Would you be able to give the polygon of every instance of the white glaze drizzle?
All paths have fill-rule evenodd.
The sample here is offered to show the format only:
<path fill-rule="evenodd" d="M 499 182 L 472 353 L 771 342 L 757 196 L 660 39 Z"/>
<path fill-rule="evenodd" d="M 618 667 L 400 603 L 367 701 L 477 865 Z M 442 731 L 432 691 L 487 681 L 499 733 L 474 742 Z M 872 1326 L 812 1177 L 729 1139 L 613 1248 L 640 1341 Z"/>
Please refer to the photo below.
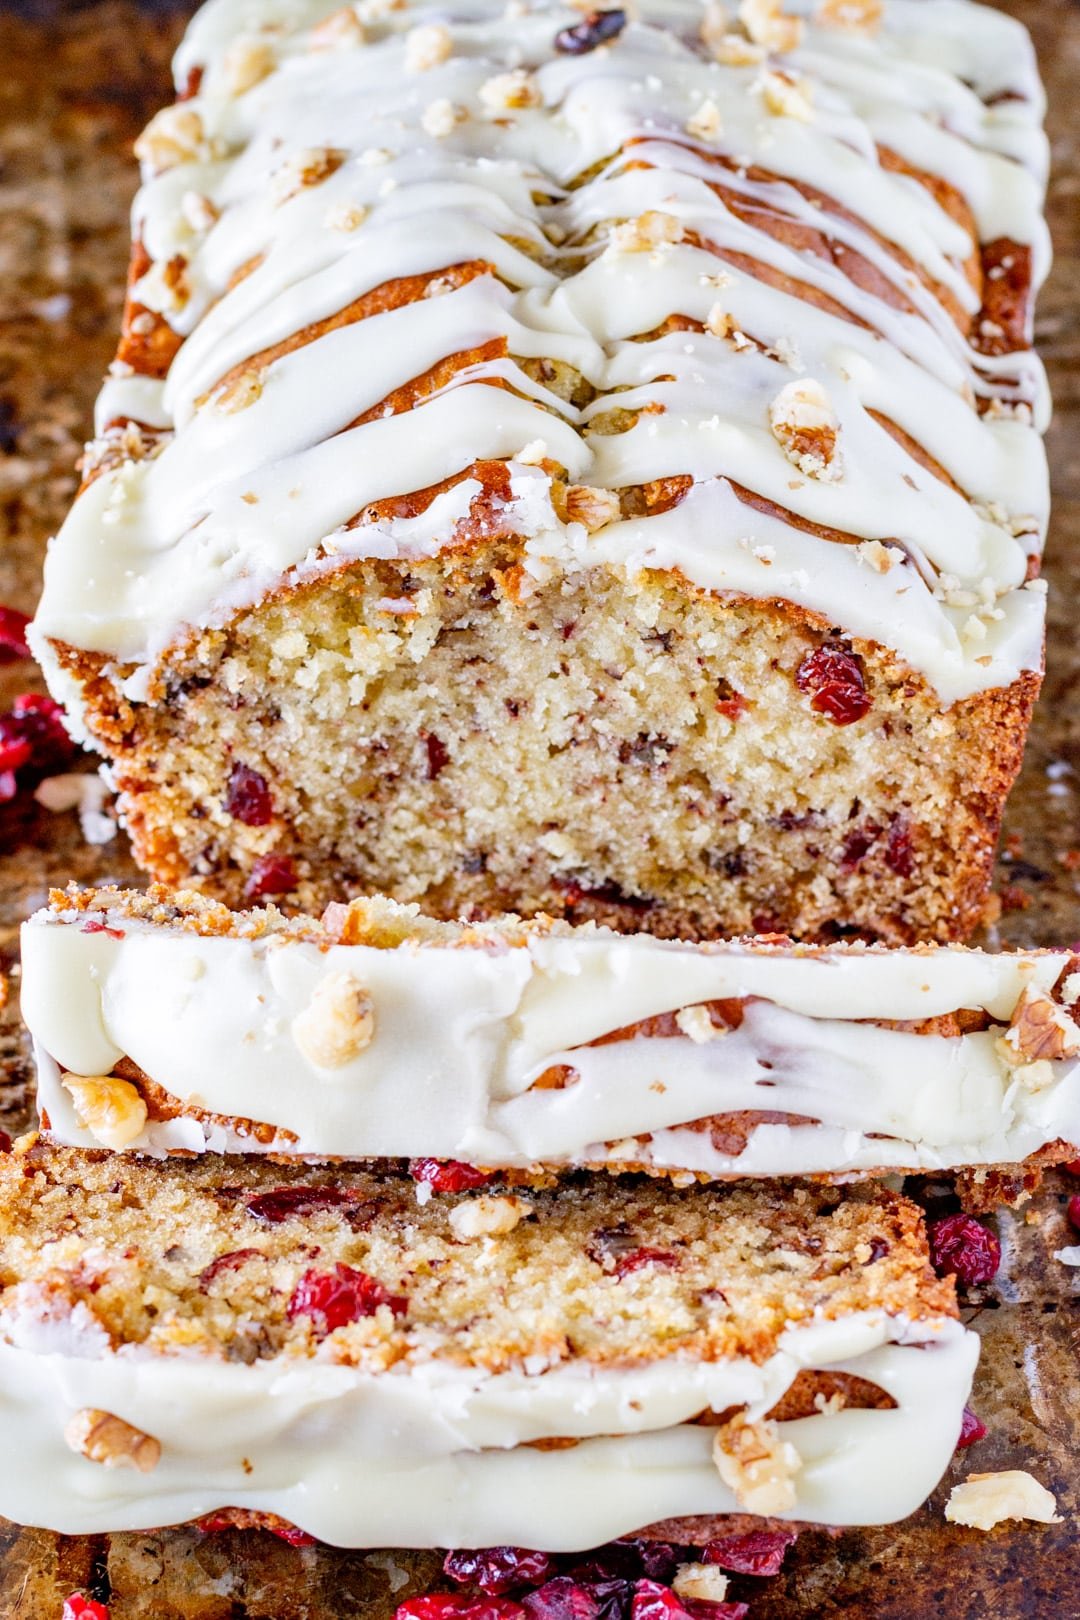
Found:
<path fill-rule="evenodd" d="M 293 939 L 204 938 L 115 914 L 106 919 L 124 938 L 82 930 L 83 914 L 41 913 L 24 926 L 22 1006 L 38 1052 L 39 1097 L 55 1140 L 91 1147 L 61 1074 L 105 1075 L 126 1056 L 184 1106 L 293 1133 L 262 1146 L 312 1157 L 437 1156 L 496 1166 L 631 1162 L 716 1175 L 840 1174 L 878 1167 L 935 1169 L 1019 1161 L 1056 1139 L 1080 1143 L 1080 1058 L 1058 1058 L 1038 1091 L 1018 1082 L 996 1044 L 1026 986 L 1052 990 L 1065 964 L 1061 952 L 987 954 L 958 948 L 765 950 L 734 944 L 695 946 L 589 928 L 498 949 L 475 945 L 319 946 Z M 352 1060 L 333 1070 L 319 1068 L 293 1038 L 291 1025 L 327 973 L 349 973 L 372 999 L 376 1035 Z M 686 1035 L 584 1044 L 643 1019 L 707 1001 L 749 997 L 741 1026 L 700 1044 Z M 129 1146 L 138 1152 L 259 1150 L 258 1142 L 190 1114 L 148 1124 Z M 819 1124 L 757 1124 L 741 1155 L 724 1153 L 690 1123 L 743 1110 L 793 1112 Z M 997 1023 L 990 1030 L 949 1037 L 880 1028 L 865 1019 L 922 1020 L 964 1008 L 985 1009 Z M 562 1064 L 576 1071 L 577 1081 L 563 1089 L 531 1089 L 545 1070 Z"/>
<path fill-rule="evenodd" d="M 581 14 L 545 3 L 520 16 L 479 0 L 391 11 L 366 24 L 367 44 L 316 50 L 310 30 L 327 14 L 323 0 L 214 0 L 196 17 L 176 60 L 178 84 L 199 66 L 204 80 L 191 103 L 216 151 L 145 180 L 134 223 L 156 267 L 182 253 L 190 297 L 167 317 L 187 337 L 164 384 L 113 375 L 99 401 L 98 428 L 127 415 L 170 432 L 156 457 L 106 470 L 80 497 L 50 552 L 34 644 L 58 680 L 49 638 L 151 664 L 188 625 L 220 624 L 275 585 L 351 558 L 437 555 L 454 523 L 344 525 L 369 503 L 453 478 L 477 458 L 511 462 L 514 521 L 536 575 L 603 566 L 676 569 L 706 589 L 785 597 L 899 653 L 948 703 L 1040 665 L 1044 596 L 1024 583 L 1028 555 L 1041 547 L 1048 498 L 1038 427 L 1047 416 L 1043 373 L 1029 350 L 992 359 L 973 352 L 933 293 L 883 248 L 873 232 L 894 243 L 971 312 L 974 299 L 959 267 L 973 243 L 923 187 L 880 166 L 878 145 L 949 181 L 970 203 L 982 241 L 1007 236 L 1031 249 L 1036 282 L 1045 272 L 1043 103 L 1025 33 L 1007 18 L 960 0 L 886 0 L 884 28 L 873 34 L 808 26 L 802 47 L 764 66 L 807 78 L 814 95 L 810 122 L 769 112 L 759 68 L 711 62 L 696 39 L 702 12 L 691 0 L 647 0 L 614 44 L 577 57 L 554 52 L 553 34 Z M 212 392 L 225 372 L 389 280 L 472 260 L 492 263 L 497 275 L 329 333 L 269 365 L 249 408 L 225 415 Z M 555 516 L 545 474 L 514 459 L 539 440 L 572 481 L 617 488 L 680 473 L 696 480 L 689 499 L 659 517 L 611 523 L 592 534 Z M 566 405 L 505 358 L 470 367 L 414 411 L 347 425 L 442 358 L 498 337 L 516 358 L 549 357 L 576 367 L 598 392 L 584 411 Z M 839 423 L 845 475 L 833 482 L 797 475 L 768 429 L 768 403 L 798 373 L 822 382 Z M 907 313 L 856 287 L 831 260 L 788 248 L 727 210 L 708 180 L 784 211 L 865 257 L 914 307 Z M 827 314 L 684 241 L 649 252 L 625 252 L 608 227 L 652 211 L 675 217 L 685 232 L 820 288 L 870 328 Z M 908 559 L 880 573 L 857 550 L 752 511 L 731 492 L 731 477 L 800 516 L 859 537 L 899 541 Z M 677 312 L 704 323 L 716 303 L 768 353 L 704 333 L 633 342 Z M 486 115 L 481 91 L 496 74 L 532 68 L 542 105 Z M 228 56 L 242 37 L 272 47 L 277 68 L 238 97 L 229 87 Z M 450 28 L 451 54 L 427 72 L 407 72 L 408 30 L 433 18 Z M 332 175 L 281 200 L 287 163 L 330 147 L 345 159 Z M 924 445 L 972 499 L 929 474 L 867 412 L 882 411 Z M 710 98 L 720 111 L 720 132 L 696 148 L 684 126 Z M 588 431 L 603 410 L 654 406 L 618 436 Z M 426 132 L 424 111 L 444 99 L 469 114 L 443 137 Z M 1035 418 L 975 414 L 973 393 L 1021 403 Z M 786 180 L 817 186 L 860 223 L 824 212 Z M 184 201 L 189 192 L 210 198 L 220 217 L 199 231 Z M 137 290 L 146 305 L 166 304 L 154 269 Z M 589 184 L 564 189 L 599 164 Z"/>
<path fill-rule="evenodd" d="M 423 1547 L 516 1544 L 556 1551 L 590 1547 L 668 1517 L 741 1511 L 711 1461 L 712 1430 L 687 1422 L 706 1407 L 745 1405 L 753 1417 L 768 1412 L 803 1367 L 849 1372 L 874 1382 L 897 1401 L 893 1409 L 842 1411 L 786 1422 L 779 1429 L 803 1458 L 791 1517 L 833 1524 L 889 1523 L 912 1512 L 936 1485 L 953 1451 L 977 1356 L 978 1338 L 951 1319 L 918 1322 L 869 1312 L 788 1327 L 776 1352 L 760 1367 L 741 1357 L 711 1364 L 672 1358 L 634 1368 L 594 1368 L 574 1363 L 539 1374 L 485 1373 L 432 1361 L 375 1374 L 315 1361 L 279 1358 L 250 1364 L 117 1352 L 47 1350 L 32 1324 L 0 1319 L 0 1437 L 7 1457 L 20 1459 L 0 1475 L 0 1514 L 71 1535 L 137 1529 L 190 1519 L 230 1505 L 279 1514 L 322 1539 L 339 1545 Z M 111 1412 L 162 1442 L 161 1460 L 152 1473 L 104 1468 L 68 1450 L 62 1430 L 73 1413 L 87 1407 Z M 583 1438 L 574 1448 L 538 1452 L 524 1443 L 553 1436 Z"/>

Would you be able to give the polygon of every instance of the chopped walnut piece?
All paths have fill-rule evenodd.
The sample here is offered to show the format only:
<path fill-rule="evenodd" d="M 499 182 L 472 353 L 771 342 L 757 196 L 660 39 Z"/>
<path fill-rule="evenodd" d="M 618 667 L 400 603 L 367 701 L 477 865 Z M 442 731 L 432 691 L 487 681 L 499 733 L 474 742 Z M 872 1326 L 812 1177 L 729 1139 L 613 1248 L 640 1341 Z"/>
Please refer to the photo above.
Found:
<path fill-rule="evenodd" d="M 428 104 L 421 117 L 421 125 L 426 133 L 436 139 L 443 139 L 449 136 L 458 125 L 466 120 L 468 115 L 465 110 L 444 97 L 436 99 Z"/>
<path fill-rule="evenodd" d="M 347 154 L 339 149 L 327 147 L 301 149 L 287 160 L 274 174 L 271 182 L 276 202 L 282 204 L 301 191 L 320 184 L 336 172 L 345 160 Z"/>
<path fill-rule="evenodd" d="M 749 40 L 740 34 L 732 32 L 723 36 L 712 45 L 712 54 L 721 65 L 737 67 L 758 65 L 764 60 L 765 52 L 763 47 Z"/>
<path fill-rule="evenodd" d="M 1043 1523 L 1060 1523 L 1055 1496 L 1024 1470 L 1007 1470 L 995 1473 L 972 1473 L 964 1483 L 953 1488 L 945 1508 L 945 1518 L 950 1522 L 986 1531 L 1007 1520 L 1031 1520 Z"/>
<path fill-rule="evenodd" d="M 1068 1013 L 1045 992 L 1028 984 L 1023 991 L 1015 1007 L 1009 1027 L 999 1043 L 1000 1054 L 1014 1067 L 1046 1060 L 1052 1061 L 1075 1056 L 1080 1050 L 1080 1029 Z"/>
<path fill-rule="evenodd" d="M 62 1078 L 62 1084 L 71 1097 L 75 1113 L 83 1127 L 102 1145 L 115 1151 L 122 1150 L 142 1132 L 147 1120 L 147 1107 L 137 1088 L 129 1081 L 113 1076 L 85 1077 L 66 1073 Z"/>
<path fill-rule="evenodd" d="M 726 1034 L 725 1028 L 714 1024 L 705 1005 L 698 1004 L 682 1008 L 676 1013 L 675 1020 L 677 1026 L 683 1034 L 696 1044 L 706 1044 Z"/>
<path fill-rule="evenodd" d="M 233 41 L 225 53 L 222 65 L 226 83 L 231 94 L 239 97 L 267 77 L 274 69 L 276 64 L 273 50 L 265 40 L 242 35 Z"/>
<path fill-rule="evenodd" d="M 441 23 L 421 24 L 409 31 L 405 39 L 405 67 L 407 72 L 417 73 L 430 71 L 447 60 L 452 53 L 453 43 L 449 29 Z"/>
<path fill-rule="evenodd" d="M 190 299 L 190 282 L 188 276 L 188 260 L 183 254 L 176 254 L 166 261 L 159 260 L 152 264 L 137 284 L 136 293 L 138 300 L 149 308 L 163 314 L 176 313 L 183 309 Z"/>
<path fill-rule="evenodd" d="M 718 338 L 725 339 L 731 336 L 735 328 L 734 320 L 730 313 L 724 309 L 721 303 L 717 302 L 713 304 L 709 311 L 706 321 L 706 330 L 712 335 Z"/>
<path fill-rule="evenodd" d="M 642 252 L 681 242 L 685 234 L 681 221 L 672 214 L 657 210 L 650 210 L 635 218 L 617 226 L 614 233 L 614 243 L 623 252 Z"/>
<path fill-rule="evenodd" d="M 869 31 L 878 28 L 883 14 L 883 0 L 820 0 L 815 16 L 815 21 L 822 26 Z"/>
<path fill-rule="evenodd" d="M 876 540 L 870 540 L 859 543 L 855 548 L 860 561 L 880 573 L 885 574 L 891 571 L 892 567 L 903 560 L 904 554 L 899 548 L 886 545 Z"/>
<path fill-rule="evenodd" d="M 343 49 L 363 45 L 367 38 L 366 30 L 355 6 L 347 5 L 332 13 L 316 25 L 310 33 L 309 40 L 311 47 L 316 50 Z"/>
<path fill-rule="evenodd" d="M 678 1565 L 671 1587 L 677 1596 L 684 1599 L 699 1600 L 709 1603 L 720 1603 L 724 1601 L 728 1585 L 728 1578 L 717 1565 L 691 1562 Z"/>
<path fill-rule="evenodd" d="M 770 51 L 787 52 L 797 47 L 802 41 L 804 30 L 804 22 L 800 17 L 784 14 L 780 0 L 742 0 L 738 12 L 739 18 L 752 41 Z"/>
<path fill-rule="evenodd" d="M 803 78 L 795 79 L 783 72 L 766 71 L 762 75 L 758 85 L 769 112 L 776 116 L 786 117 L 804 122 L 811 122 L 814 116 L 811 87 L 809 81 Z"/>
<path fill-rule="evenodd" d="M 590 534 L 609 524 L 618 521 L 621 515 L 619 496 L 616 492 L 598 487 L 572 485 L 566 488 L 564 499 L 567 522 L 581 522 Z"/>
<path fill-rule="evenodd" d="M 717 47 L 726 36 L 729 28 L 729 19 L 726 7 L 718 0 L 707 0 L 699 31 L 701 40 L 710 52 L 715 52 Z"/>
<path fill-rule="evenodd" d="M 64 1430 L 64 1439 L 69 1447 L 89 1460 L 109 1468 L 133 1465 L 141 1473 L 151 1473 L 160 1461 L 162 1447 L 158 1440 L 111 1413 L 99 1409 L 87 1408 L 79 1411 L 70 1419 Z"/>
<path fill-rule="evenodd" d="M 541 105 L 541 94 L 534 76 L 525 70 L 520 68 L 491 77 L 480 86 L 479 97 L 484 107 L 494 114 L 510 109 L 536 107 Z"/>
<path fill-rule="evenodd" d="M 180 207 L 183 217 L 192 230 L 201 233 L 208 231 L 220 216 L 220 210 L 210 197 L 193 190 L 188 190 L 182 195 Z"/>
<path fill-rule="evenodd" d="M 741 1507 L 752 1513 L 771 1515 L 791 1510 L 797 1501 L 795 1477 L 802 1466 L 802 1461 L 795 1447 L 781 1438 L 778 1425 L 770 1419 L 749 1419 L 745 1412 L 740 1412 L 716 1430 L 713 1445 L 713 1459 L 722 1480 L 732 1491 Z"/>
<path fill-rule="evenodd" d="M 315 988 L 307 1007 L 293 1019 L 291 1027 L 293 1040 L 303 1055 L 318 1068 L 338 1068 L 353 1060 L 371 1043 L 376 1028 L 371 997 L 351 974 L 336 970 L 326 975 Z"/>
<path fill-rule="evenodd" d="M 715 140 L 722 134 L 722 122 L 718 106 L 712 98 L 706 98 L 686 122 L 686 131 L 690 135 L 703 140 Z"/>
<path fill-rule="evenodd" d="M 530 1213 L 531 1207 L 526 1200 L 511 1196 L 480 1195 L 460 1203 L 450 1211 L 449 1222 L 456 1236 L 465 1240 L 486 1236 L 505 1235 L 514 1229 L 525 1215 Z"/>
<path fill-rule="evenodd" d="M 201 116 L 195 109 L 183 104 L 163 108 L 157 113 L 134 143 L 134 152 L 139 161 L 147 165 L 152 172 L 159 173 L 184 163 L 194 161 L 207 155 L 204 127 Z"/>
<path fill-rule="evenodd" d="M 247 369 L 238 374 L 221 388 L 214 398 L 215 407 L 221 412 L 227 414 L 235 414 L 251 406 L 262 396 L 262 381 L 260 376 L 255 370 Z"/>
<path fill-rule="evenodd" d="M 813 379 L 805 378 L 792 381 L 784 386 L 769 405 L 769 416 L 772 432 L 788 459 L 806 475 L 825 481 L 836 481 L 842 476 L 842 463 L 839 446 L 839 424 L 824 388 Z"/>
<path fill-rule="evenodd" d="M 365 206 L 340 203 L 329 209 L 324 217 L 324 222 L 328 228 L 344 232 L 350 232 L 359 228 L 368 216 L 368 210 Z"/>

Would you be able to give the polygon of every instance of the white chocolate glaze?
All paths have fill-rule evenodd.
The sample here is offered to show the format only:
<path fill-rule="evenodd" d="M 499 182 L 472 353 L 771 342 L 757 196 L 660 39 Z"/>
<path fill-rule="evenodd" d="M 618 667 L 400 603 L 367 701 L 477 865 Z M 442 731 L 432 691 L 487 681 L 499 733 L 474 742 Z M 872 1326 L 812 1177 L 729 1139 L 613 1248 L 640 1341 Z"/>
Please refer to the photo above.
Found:
<path fill-rule="evenodd" d="M 1042 369 L 1028 348 L 991 358 L 969 345 L 941 299 L 978 314 L 962 266 L 978 243 L 1008 238 L 1030 253 L 1035 283 L 1045 275 L 1043 102 L 1026 33 L 1009 18 L 962 0 L 886 0 L 880 30 L 827 28 L 810 20 L 796 50 L 742 67 L 714 61 L 698 36 L 704 11 L 694 0 L 643 0 L 615 42 L 579 56 L 557 53 L 553 36 L 582 15 L 548 1 L 506 10 L 488 0 L 359 9 L 364 42 L 325 44 L 326 0 L 212 0 L 195 18 L 176 60 L 178 86 L 202 68 L 199 92 L 182 106 L 202 133 L 186 160 L 155 174 L 149 159 L 133 219 L 152 263 L 135 294 L 186 338 L 163 384 L 116 370 L 99 400 L 98 433 L 127 418 L 164 431 L 154 456 L 113 465 L 84 490 L 50 551 L 33 644 L 68 703 L 78 704 L 49 647 L 55 639 L 149 668 L 192 626 L 220 625 L 270 589 L 355 559 L 436 555 L 452 538 L 460 503 L 416 521 L 349 524 L 370 503 L 459 477 L 475 460 L 502 459 L 512 468 L 511 527 L 526 540 L 532 573 L 672 569 L 706 590 L 789 600 L 897 653 L 949 703 L 1040 667 L 1044 596 L 1024 581 L 1046 527 L 1046 475 L 1038 432 L 1048 413 Z M 246 408 L 226 410 L 218 386 L 227 373 L 390 281 L 478 261 L 492 269 L 461 288 L 336 328 L 264 365 Z M 547 473 L 519 458 L 538 442 L 570 481 L 619 490 L 671 475 L 694 479 L 689 498 L 657 517 L 609 522 L 593 533 L 555 515 Z M 842 476 L 800 476 L 769 429 L 769 404 L 797 375 L 821 384 L 839 428 Z M 464 368 L 411 410 L 356 420 L 442 360 L 495 340 L 507 352 Z M 787 246 L 727 206 L 715 183 L 749 204 L 782 210 L 798 229 L 827 232 L 830 256 Z M 896 542 L 900 559 L 882 571 L 858 549 L 748 508 L 732 480 L 799 517 L 857 539 Z M 882 164 L 882 150 L 955 188 L 972 212 L 976 241 L 924 186 Z M 574 368 L 596 393 L 575 408 L 517 364 L 539 357 Z M 446 58 L 410 72 L 410 30 L 433 19 L 448 31 Z M 682 238 L 637 252 L 612 225 L 660 214 Z M 642 340 L 675 314 L 706 324 L 717 307 L 729 317 L 728 337 L 679 330 Z M 747 261 L 814 288 L 837 307 L 823 310 L 751 273 Z M 524 69 L 534 105 L 497 107 L 499 76 Z M 870 413 L 884 414 L 939 463 L 956 487 L 934 475 Z M 807 117 L 776 109 L 777 71 L 796 82 Z M 237 65 L 253 47 L 270 70 L 238 94 Z M 857 253 L 884 281 L 872 290 L 844 273 L 844 254 Z M 615 408 L 641 413 L 627 432 L 601 432 L 596 419 Z M 302 168 L 330 152 L 339 166 L 315 183 L 301 184 Z M 184 275 L 179 297 L 161 274 L 179 255 Z M 686 131 L 715 107 L 708 137 Z"/>
<path fill-rule="evenodd" d="M 326 1541 L 340 1545 L 423 1547 L 516 1544 L 557 1551 L 585 1549 L 669 1517 L 741 1511 L 711 1460 L 712 1430 L 687 1421 L 707 1407 L 745 1406 L 753 1417 L 767 1413 L 802 1368 L 829 1368 L 867 1378 L 893 1396 L 895 1408 L 821 1414 L 780 1424 L 781 1435 L 802 1457 L 791 1518 L 844 1525 L 891 1522 L 912 1512 L 937 1484 L 954 1449 L 977 1356 L 978 1338 L 950 1319 L 913 1323 L 869 1312 L 787 1328 L 775 1353 L 759 1367 L 744 1357 L 711 1364 L 671 1358 L 633 1368 L 598 1368 L 572 1363 L 537 1374 L 491 1374 L 431 1361 L 376 1374 L 310 1360 L 278 1358 L 249 1364 L 139 1354 L 137 1349 L 83 1355 L 24 1344 L 20 1322 L 0 1319 L 0 1439 L 6 1456 L 20 1461 L 0 1474 L 0 1515 L 72 1535 L 136 1529 L 183 1521 L 229 1506 L 279 1514 Z M 74 1413 L 88 1407 L 112 1413 L 161 1442 L 161 1460 L 151 1474 L 101 1466 L 69 1450 L 62 1431 Z M 581 1437 L 573 1448 L 538 1451 L 526 1443 L 550 1437 Z"/>
<path fill-rule="evenodd" d="M 259 1150 L 258 1141 L 192 1111 L 272 1125 L 281 1135 L 262 1147 L 314 1157 L 436 1156 L 493 1166 L 642 1163 L 711 1175 L 842 1174 L 870 1168 L 925 1169 L 1017 1162 L 1057 1139 L 1080 1144 L 1080 1057 L 1056 1058 L 1033 1089 L 1018 1078 L 998 1043 L 1026 986 L 1051 991 L 1069 958 L 1053 951 L 994 955 L 958 948 L 798 950 L 737 944 L 697 946 L 587 928 L 548 935 L 536 930 L 517 946 L 407 942 L 394 948 L 317 944 L 287 937 L 203 937 L 136 919 L 118 910 L 107 915 L 110 932 L 83 930 L 84 914 L 41 913 L 24 925 L 22 1007 L 39 1055 L 39 1098 L 55 1140 L 93 1147 L 61 1076 L 107 1074 L 126 1056 L 181 1104 L 179 1118 L 149 1122 L 129 1146 L 140 1152 Z M 293 1036 L 293 1023 L 329 974 L 349 974 L 370 998 L 375 1034 L 348 1062 L 320 1069 Z M 714 1000 L 747 999 L 740 1026 L 697 1041 L 691 1013 L 686 1034 L 585 1044 L 642 1020 Z M 725 1153 L 693 1122 L 741 1110 L 788 1112 L 818 1124 L 757 1123 L 740 1155 Z M 961 1009 L 985 1010 L 995 1022 L 989 1030 L 949 1036 L 882 1028 L 866 1020 L 923 1020 Z M 578 1077 L 562 1089 L 533 1088 L 540 1075 L 561 1065 Z"/>

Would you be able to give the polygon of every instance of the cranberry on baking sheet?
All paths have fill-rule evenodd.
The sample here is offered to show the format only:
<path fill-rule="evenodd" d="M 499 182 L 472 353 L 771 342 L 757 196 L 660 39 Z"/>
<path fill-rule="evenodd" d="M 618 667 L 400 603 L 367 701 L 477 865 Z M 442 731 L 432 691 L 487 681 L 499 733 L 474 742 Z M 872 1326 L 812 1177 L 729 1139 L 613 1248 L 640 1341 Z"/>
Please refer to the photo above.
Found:
<path fill-rule="evenodd" d="M 756 1530 L 710 1541 L 702 1552 L 701 1561 L 733 1573 L 763 1576 L 773 1576 L 779 1573 L 788 1549 L 796 1542 L 799 1533 L 790 1529 Z"/>
<path fill-rule="evenodd" d="M 940 1276 L 952 1274 L 961 1282 L 967 1284 L 990 1282 L 996 1274 L 1001 1258 L 1000 1245 L 996 1236 L 973 1216 L 957 1213 L 930 1223 L 928 1230 L 931 1261 Z"/>

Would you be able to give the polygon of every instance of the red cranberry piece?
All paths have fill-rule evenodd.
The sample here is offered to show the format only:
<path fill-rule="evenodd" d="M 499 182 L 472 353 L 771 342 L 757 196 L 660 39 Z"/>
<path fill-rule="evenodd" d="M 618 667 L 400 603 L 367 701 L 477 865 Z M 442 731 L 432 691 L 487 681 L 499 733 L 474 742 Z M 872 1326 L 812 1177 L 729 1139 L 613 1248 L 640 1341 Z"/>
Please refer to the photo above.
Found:
<path fill-rule="evenodd" d="M 986 1283 L 993 1279 L 1000 1263 L 1000 1245 L 996 1236 L 972 1216 L 961 1213 L 945 1217 L 929 1225 L 929 1239 L 931 1261 L 939 1275 L 952 1274 L 964 1284 Z"/>
<path fill-rule="evenodd" d="M 654 1266 L 661 1269 L 676 1269 L 679 1265 L 679 1258 L 673 1252 L 645 1246 L 624 1252 L 615 1260 L 614 1273 L 619 1280 L 647 1266 Z"/>
<path fill-rule="evenodd" d="M 1074 1228 L 1080 1231 L 1080 1195 L 1073 1195 L 1069 1198 L 1067 1206 L 1067 1218 Z"/>
<path fill-rule="evenodd" d="M 643 1540 L 632 1543 L 637 1554 L 643 1576 L 663 1584 L 670 1584 L 680 1564 L 697 1560 L 693 1549 L 656 1541 Z"/>
<path fill-rule="evenodd" d="M 812 693 L 811 709 L 825 715 L 836 725 L 848 725 L 862 718 L 871 708 L 871 700 L 866 690 L 861 660 L 840 642 L 825 642 L 804 658 L 796 673 L 795 680 L 800 691 Z"/>
<path fill-rule="evenodd" d="M 695 1599 L 683 1599 L 683 1605 L 686 1613 L 693 1620 L 744 1620 L 749 1612 L 749 1606 L 742 1602 L 717 1602 Z"/>
<path fill-rule="evenodd" d="M 793 1530 L 782 1529 L 773 1531 L 753 1531 L 712 1541 L 703 1550 L 701 1561 L 715 1565 L 729 1572 L 762 1576 L 773 1576 L 780 1572 L 788 1548 L 796 1542 L 798 1533 Z"/>
<path fill-rule="evenodd" d="M 296 1185 L 279 1187 L 265 1193 L 255 1195 L 245 1200 L 245 1207 L 251 1215 L 269 1224 L 278 1224 L 289 1218 L 347 1205 L 351 1201 L 346 1193 L 334 1187 Z"/>
<path fill-rule="evenodd" d="M 416 1182 L 430 1186 L 434 1192 L 450 1193 L 473 1189 L 489 1185 L 496 1179 L 494 1175 L 459 1161 L 428 1158 L 418 1158 L 410 1161 L 410 1174 Z"/>
<path fill-rule="evenodd" d="M 257 771 L 242 762 L 238 761 L 233 764 L 229 777 L 226 803 L 225 807 L 229 815 L 249 826 L 266 826 L 273 818 L 273 803 L 265 778 Z"/>
<path fill-rule="evenodd" d="M 514 1547 L 496 1547 L 484 1549 L 449 1551 L 444 1561 L 444 1573 L 458 1584 L 474 1584 L 487 1595 L 500 1596 L 518 1586 L 535 1585 L 544 1581 L 552 1574 L 554 1567 L 553 1559 L 547 1553 Z"/>
<path fill-rule="evenodd" d="M 577 55 L 587 54 L 602 44 L 618 37 L 626 25 L 626 13 L 623 9 L 593 10 L 579 23 L 560 30 L 555 37 L 555 49 L 562 54 Z"/>
<path fill-rule="evenodd" d="M 232 1520 L 223 1514 L 209 1514 L 195 1521 L 197 1529 L 204 1534 L 217 1534 L 235 1528 Z"/>
<path fill-rule="evenodd" d="M 0 1153 L 6 1153 L 11 1151 L 12 1145 L 12 1140 L 10 1136 L 6 1131 L 0 1130 Z"/>
<path fill-rule="evenodd" d="M 30 621 L 28 616 L 13 608 L 6 606 L 0 606 L 0 664 L 5 664 L 28 658 L 32 655 L 26 641 L 25 630 Z"/>
<path fill-rule="evenodd" d="M 10 711 L 0 715 L 0 747 L 5 753 L 14 745 L 23 745 L 28 751 L 20 762 L 11 762 L 14 756 L 8 755 L 9 764 L 0 764 L 0 770 L 18 769 L 21 762 L 29 765 L 38 777 L 64 769 L 74 756 L 76 749 L 62 722 L 62 708 L 48 696 L 35 693 L 24 693 L 16 697 Z"/>
<path fill-rule="evenodd" d="M 907 879 L 912 875 L 914 868 L 914 860 L 911 825 L 907 817 L 902 815 L 895 818 L 890 825 L 884 857 L 886 865 L 897 875 Z"/>
<path fill-rule="evenodd" d="M 565 1575 L 554 1578 L 522 1598 L 522 1606 L 530 1620 L 601 1620 L 601 1607 L 593 1591 Z"/>
<path fill-rule="evenodd" d="M 374 1314 L 380 1306 L 387 1305 L 395 1316 L 407 1312 L 407 1299 L 391 1294 L 380 1282 L 366 1274 L 339 1263 L 332 1272 L 309 1269 L 302 1274 L 287 1304 L 286 1313 L 290 1321 L 302 1316 L 310 1317 L 317 1336 L 323 1337 L 337 1328 Z"/>
<path fill-rule="evenodd" d="M 450 761 L 450 753 L 440 738 L 435 733 L 423 733 L 427 757 L 427 765 L 426 774 L 428 780 L 434 780 Z"/>
<path fill-rule="evenodd" d="M 843 845 L 840 864 L 843 871 L 849 872 L 857 869 L 876 841 L 881 829 L 871 822 L 860 828 L 855 828 L 847 834 Z"/>
<path fill-rule="evenodd" d="M 85 1597 L 80 1593 L 74 1593 L 64 1601 L 62 1620 L 110 1620 L 110 1611 L 107 1605 Z"/>
<path fill-rule="evenodd" d="M 1064 1166 L 1064 1169 L 1071 1174 L 1080 1176 L 1080 1159 L 1067 1162 Z"/>
<path fill-rule="evenodd" d="M 316 1538 L 297 1526 L 283 1522 L 266 1526 L 274 1536 L 293 1547 L 304 1547 L 316 1545 Z"/>
<path fill-rule="evenodd" d="M 89 934 L 104 933 L 116 940 L 123 940 L 125 935 L 123 930 L 110 927 L 98 919 L 93 918 L 83 923 L 80 931 Z"/>
<path fill-rule="evenodd" d="M 264 1258 L 262 1251 L 251 1247 L 223 1254 L 208 1264 L 201 1272 L 199 1278 L 199 1288 L 205 1292 L 217 1276 L 223 1272 L 240 1269 L 251 1258 Z"/>
<path fill-rule="evenodd" d="M 503 1597 L 473 1597 L 463 1594 L 430 1594 L 406 1600 L 395 1610 L 395 1620 L 526 1620 L 525 1610 L 514 1600 Z"/>
<path fill-rule="evenodd" d="M 284 894 L 296 888 L 298 879 L 290 856 L 267 854 L 259 857 L 254 862 L 245 887 L 245 895 L 252 900 L 269 896 Z"/>
<path fill-rule="evenodd" d="M 963 1411 L 961 1428 L 959 1438 L 957 1442 L 957 1449 L 964 1449 L 982 1439 L 987 1433 L 986 1427 L 971 1408 L 965 1405 Z"/>

